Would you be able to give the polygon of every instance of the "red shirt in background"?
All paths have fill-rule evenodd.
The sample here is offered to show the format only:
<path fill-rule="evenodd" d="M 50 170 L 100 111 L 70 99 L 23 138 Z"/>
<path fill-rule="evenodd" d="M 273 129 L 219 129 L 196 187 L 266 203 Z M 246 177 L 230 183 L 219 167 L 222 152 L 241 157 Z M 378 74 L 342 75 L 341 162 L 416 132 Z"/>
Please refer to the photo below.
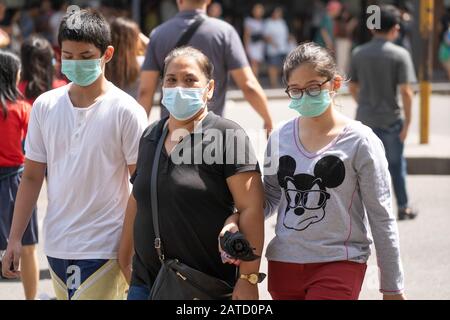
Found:
<path fill-rule="evenodd" d="M 31 105 L 24 100 L 19 100 L 14 103 L 7 102 L 8 115 L 5 120 L 4 115 L 0 110 L 0 167 L 14 167 L 21 166 L 25 160 L 22 147 L 22 142 L 25 138 L 27 133 L 28 123 L 31 110 Z"/>
<path fill-rule="evenodd" d="M 32 106 L 37 97 L 35 98 L 26 98 L 25 94 L 27 83 L 28 85 L 28 81 L 20 81 L 18 87 L 18 88 L 21 93 L 25 98 L 24 99 Z M 68 82 L 65 80 L 55 78 L 53 81 L 52 85 L 52 89 L 55 89 L 63 86 L 67 84 Z"/>

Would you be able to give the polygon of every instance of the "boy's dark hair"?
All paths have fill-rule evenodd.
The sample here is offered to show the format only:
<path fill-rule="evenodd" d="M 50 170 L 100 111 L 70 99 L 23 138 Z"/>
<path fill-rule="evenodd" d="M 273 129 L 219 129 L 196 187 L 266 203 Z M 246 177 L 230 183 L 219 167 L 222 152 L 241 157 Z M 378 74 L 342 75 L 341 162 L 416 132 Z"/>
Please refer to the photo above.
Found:
<path fill-rule="evenodd" d="M 390 31 L 390 30 L 401 22 L 401 14 L 400 12 L 395 6 L 391 5 L 384 5 L 380 6 L 380 28 L 375 30 L 377 32 L 382 33 L 386 33 Z"/>
<path fill-rule="evenodd" d="M 102 55 L 104 54 L 107 48 L 111 43 L 111 33 L 109 24 L 101 14 L 92 10 L 81 10 L 65 15 L 60 25 L 58 37 L 59 46 L 62 47 L 62 42 L 66 40 L 73 41 L 91 43 L 100 50 Z"/>

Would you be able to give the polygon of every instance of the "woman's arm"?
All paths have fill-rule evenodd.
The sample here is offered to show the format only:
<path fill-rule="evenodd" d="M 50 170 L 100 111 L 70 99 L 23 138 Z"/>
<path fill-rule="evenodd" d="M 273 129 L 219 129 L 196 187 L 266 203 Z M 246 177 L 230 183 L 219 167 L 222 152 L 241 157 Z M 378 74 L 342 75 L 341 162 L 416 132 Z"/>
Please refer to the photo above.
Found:
<path fill-rule="evenodd" d="M 137 210 L 136 201 L 132 193 L 129 198 L 126 210 L 125 216 L 119 248 L 118 259 L 119 265 L 129 285 L 131 280 L 132 266 L 132 258 L 134 250 L 133 233 L 134 222 Z"/>
<path fill-rule="evenodd" d="M 239 214 L 239 228 L 254 249 L 256 254 L 261 256 L 264 243 L 264 213 L 263 215 L 264 195 L 260 174 L 257 172 L 253 171 L 251 172 L 239 173 L 227 178 L 227 183 L 233 197 L 234 202 Z M 239 279 L 236 285 L 233 295 L 234 300 L 258 299 L 258 287 L 249 283 L 247 280 Z M 245 274 L 258 273 L 260 266 L 260 259 L 250 262 L 241 262 L 239 269 L 240 274 Z"/>

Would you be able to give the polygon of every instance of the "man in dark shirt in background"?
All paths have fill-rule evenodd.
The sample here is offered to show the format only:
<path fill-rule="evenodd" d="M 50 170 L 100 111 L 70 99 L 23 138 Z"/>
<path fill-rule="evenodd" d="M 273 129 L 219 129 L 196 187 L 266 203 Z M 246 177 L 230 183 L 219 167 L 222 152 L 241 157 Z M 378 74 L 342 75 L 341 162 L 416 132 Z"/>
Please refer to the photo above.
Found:
<path fill-rule="evenodd" d="M 154 95 L 157 89 L 160 77 L 162 73 L 166 55 L 176 46 L 177 42 L 183 33 L 195 20 L 200 15 L 204 15 L 205 20 L 193 35 L 188 44 L 200 50 L 210 59 L 214 66 L 214 78 L 216 87 L 213 98 L 207 108 L 218 115 L 223 115 L 229 72 L 237 85 L 243 92 L 245 98 L 264 121 L 264 127 L 269 133 L 272 129 L 272 120 L 268 110 L 267 98 L 257 79 L 250 68 L 242 42 L 234 28 L 229 24 L 218 19 L 206 17 L 206 9 L 212 0 L 177 0 L 179 12 L 176 16 L 154 29 L 150 36 L 150 40 L 142 70 L 138 101 L 145 109 L 149 116 L 153 103 Z M 161 111 L 161 118 L 168 115 L 167 110 L 162 106 Z"/>
<path fill-rule="evenodd" d="M 373 30 L 374 38 L 368 43 L 358 47 L 353 51 L 350 74 L 350 92 L 358 104 L 356 119 L 373 129 L 384 145 L 397 201 L 399 220 L 416 218 L 417 213 L 409 207 L 406 185 L 406 161 L 404 157 L 404 142 L 407 136 L 411 120 L 413 92 L 410 84 L 417 82 L 412 59 L 408 51 L 392 42 L 398 38 L 400 29 L 400 12 L 394 6 L 386 5 L 381 7 L 380 14 L 380 28 Z M 402 98 L 404 115 L 403 117 L 397 97 L 398 87 Z"/>

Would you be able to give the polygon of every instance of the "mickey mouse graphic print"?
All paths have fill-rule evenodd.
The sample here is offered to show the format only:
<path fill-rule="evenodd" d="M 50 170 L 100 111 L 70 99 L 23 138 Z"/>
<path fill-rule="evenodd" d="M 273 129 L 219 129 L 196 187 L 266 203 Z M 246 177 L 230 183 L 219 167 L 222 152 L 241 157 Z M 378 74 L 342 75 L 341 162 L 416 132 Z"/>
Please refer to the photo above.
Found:
<path fill-rule="evenodd" d="M 288 155 L 280 157 L 278 176 L 279 184 L 283 189 L 287 204 L 283 224 L 285 228 L 301 231 L 305 230 L 312 224 L 320 222 L 324 219 L 326 212 L 326 205 L 331 195 L 327 192 L 327 188 L 335 188 L 343 183 L 345 176 L 345 168 L 344 164 L 338 157 L 330 155 L 320 159 L 315 165 L 313 175 L 303 173 L 295 175 L 295 171 L 297 166 L 295 159 Z"/>
<path fill-rule="evenodd" d="M 265 211 L 266 219 L 277 212 L 277 223 L 274 237 L 267 248 L 266 257 L 271 261 L 302 264 L 347 261 L 366 263 L 370 255 L 370 245 L 375 242 L 381 275 L 380 291 L 385 292 L 400 292 L 403 288 L 403 272 L 400 257 L 397 223 L 392 208 L 391 181 L 383 145 L 371 129 L 356 121 L 351 121 L 337 137 L 321 150 L 315 153 L 308 152 L 302 145 L 299 138 L 299 122 L 297 118 L 282 126 L 271 135 L 266 152 L 264 167 L 264 183 L 266 199 Z M 369 234 L 370 229 L 373 237 Z"/>

